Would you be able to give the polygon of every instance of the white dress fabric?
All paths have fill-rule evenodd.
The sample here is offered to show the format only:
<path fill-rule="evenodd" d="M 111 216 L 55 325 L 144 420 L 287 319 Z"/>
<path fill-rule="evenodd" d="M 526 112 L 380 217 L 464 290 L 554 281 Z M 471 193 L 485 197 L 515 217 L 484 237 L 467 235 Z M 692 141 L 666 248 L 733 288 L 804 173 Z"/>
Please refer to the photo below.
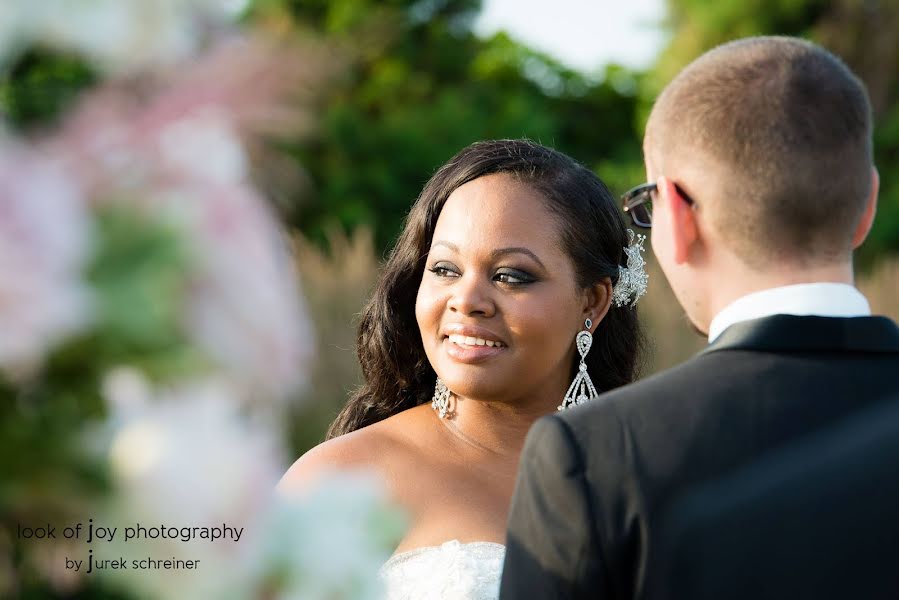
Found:
<path fill-rule="evenodd" d="M 394 555 L 382 567 L 380 573 L 387 590 L 387 600 L 496 600 L 498 596 L 505 549 L 502 544 L 487 542 L 462 543 L 457 540 L 451 540 L 439 546 L 426 547 Z"/>

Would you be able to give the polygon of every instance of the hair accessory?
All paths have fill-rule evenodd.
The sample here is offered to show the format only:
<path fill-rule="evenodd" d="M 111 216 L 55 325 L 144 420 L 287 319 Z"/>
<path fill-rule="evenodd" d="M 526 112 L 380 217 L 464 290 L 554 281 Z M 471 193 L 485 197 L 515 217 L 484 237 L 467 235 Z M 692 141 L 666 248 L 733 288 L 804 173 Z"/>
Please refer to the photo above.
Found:
<path fill-rule="evenodd" d="M 452 416 L 452 414 L 449 410 L 449 404 L 451 393 L 441 379 L 437 378 L 435 386 L 435 391 L 433 396 L 431 405 L 439 414 L 440 418 L 447 418 L 447 415 Z"/>
<path fill-rule="evenodd" d="M 613 289 L 613 300 L 616 306 L 621 307 L 626 305 L 635 306 L 639 298 L 645 294 L 647 290 L 649 277 L 644 269 L 645 261 L 641 254 L 644 250 L 643 244 L 647 236 L 640 234 L 636 236 L 633 230 L 627 229 L 629 244 L 625 249 L 627 257 L 627 267 L 619 266 L 619 278 Z"/>
<path fill-rule="evenodd" d="M 577 334 L 575 339 L 580 358 L 579 370 L 564 397 L 562 404 L 558 406 L 558 411 L 596 399 L 599 395 L 592 382 L 587 371 L 587 366 L 584 360 L 592 344 L 592 335 L 590 331 L 593 322 L 588 317 L 585 321 L 585 329 Z"/>

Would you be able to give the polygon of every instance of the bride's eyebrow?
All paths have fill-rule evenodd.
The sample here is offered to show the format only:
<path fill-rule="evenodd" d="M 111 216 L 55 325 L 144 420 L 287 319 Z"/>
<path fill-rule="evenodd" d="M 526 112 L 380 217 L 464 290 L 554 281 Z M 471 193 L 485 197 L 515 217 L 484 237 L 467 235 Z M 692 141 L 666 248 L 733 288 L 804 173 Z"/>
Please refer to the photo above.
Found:
<path fill-rule="evenodd" d="M 454 252 L 459 253 L 459 247 L 451 242 L 442 240 L 437 240 L 432 243 L 431 248 L 432 249 L 437 246 L 443 246 L 453 251 Z"/>
<path fill-rule="evenodd" d="M 532 258 L 539 266 L 545 270 L 546 267 L 536 254 L 524 247 L 509 247 L 494 250 L 490 255 L 495 259 L 510 254 L 523 254 Z"/>
<path fill-rule="evenodd" d="M 494 250 L 491 253 L 491 259 L 496 259 L 511 254 L 523 254 L 533 259 L 539 266 L 545 270 L 545 266 L 538 256 L 528 249 L 523 247 L 508 247 Z M 443 240 L 437 240 L 432 243 L 432 249 L 437 246 L 442 246 L 447 248 L 454 252 L 459 253 L 460 251 L 458 246 L 451 242 Z"/>

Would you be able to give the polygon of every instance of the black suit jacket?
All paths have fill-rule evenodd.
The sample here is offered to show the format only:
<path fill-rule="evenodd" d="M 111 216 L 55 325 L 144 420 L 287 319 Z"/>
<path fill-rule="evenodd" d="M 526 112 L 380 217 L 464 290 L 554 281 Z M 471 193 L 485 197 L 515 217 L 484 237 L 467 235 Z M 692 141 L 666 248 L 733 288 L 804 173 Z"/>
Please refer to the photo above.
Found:
<path fill-rule="evenodd" d="M 895 397 L 767 455 L 736 472 L 697 487 L 676 500 L 660 521 L 660 534 L 653 544 L 656 554 L 648 561 L 654 565 L 647 595 L 655 600 L 792 600 L 806 598 L 821 600 L 860 598 L 867 600 L 896 600 L 899 596 L 899 393 Z"/>
<path fill-rule="evenodd" d="M 765 454 L 832 425 L 899 392 L 899 327 L 884 317 L 834 318 L 779 315 L 733 325 L 703 352 L 679 367 L 605 394 L 597 401 L 538 420 L 529 432 L 521 460 L 516 491 L 511 505 L 501 598 L 643 598 L 656 571 L 651 559 L 659 521 L 673 500 L 690 489 L 746 465 Z"/>

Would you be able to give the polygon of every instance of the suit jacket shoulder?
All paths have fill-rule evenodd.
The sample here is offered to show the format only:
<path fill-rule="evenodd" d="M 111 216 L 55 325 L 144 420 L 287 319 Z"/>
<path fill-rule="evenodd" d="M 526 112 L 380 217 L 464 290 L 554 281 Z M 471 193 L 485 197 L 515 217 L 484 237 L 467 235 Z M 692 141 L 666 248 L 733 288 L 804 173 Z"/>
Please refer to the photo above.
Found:
<path fill-rule="evenodd" d="M 598 548 L 616 596 L 628 597 L 640 590 L 647 567 L 645 563 L 657 509 L 688 487 L 734 469 L 786 443 L 812 433 L 864 407 L 899 393 L 899 328 L 886 318 L 835 319 L 831 318 L 775 316 L 732 326 L 715 345 L 678 367 L 608 393 L 591 404 L 566 411 L 557 417 L 567 429 L 575 453 L 580 456 L 584 489 L 590 500 Z"/>

